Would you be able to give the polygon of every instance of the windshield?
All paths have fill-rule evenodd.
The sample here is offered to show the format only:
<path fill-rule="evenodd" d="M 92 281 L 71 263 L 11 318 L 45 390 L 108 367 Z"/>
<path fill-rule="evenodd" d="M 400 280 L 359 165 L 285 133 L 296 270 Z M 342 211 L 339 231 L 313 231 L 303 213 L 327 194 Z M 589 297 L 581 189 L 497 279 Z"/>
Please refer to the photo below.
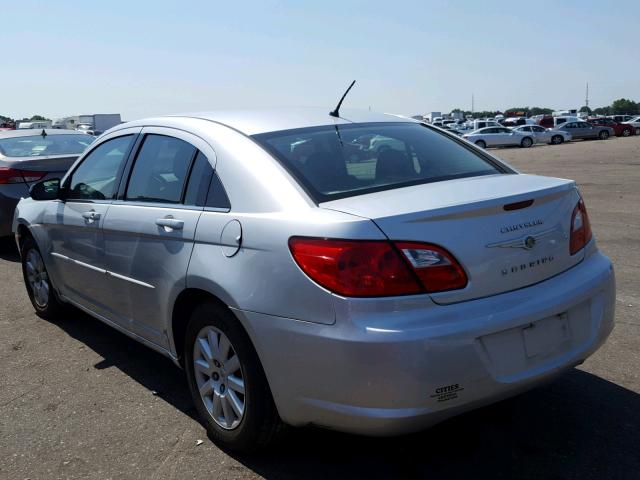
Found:
<path fill-rule="evenodd" d="M 82 153 L 86 147 L 90 145 L 95 139 L 94 137 L 83 133 L 79 134 L 42 135 L 24 136 L 0 139 L 0 154 L 9 157 L 26 157 L 77 154 Z"/>
<path fill-rule="evenodd" d="M 417 123 L 369 123 L 337 126 L 324 126 L 260 134 L 253 137 L 279 160 L 296 178 L 312 197 L 318 202 L 395 188 L 456 178 L 512 172 L 495 162 L 480 155 L 462 141 L 454 139 L 448 135 Z"/>

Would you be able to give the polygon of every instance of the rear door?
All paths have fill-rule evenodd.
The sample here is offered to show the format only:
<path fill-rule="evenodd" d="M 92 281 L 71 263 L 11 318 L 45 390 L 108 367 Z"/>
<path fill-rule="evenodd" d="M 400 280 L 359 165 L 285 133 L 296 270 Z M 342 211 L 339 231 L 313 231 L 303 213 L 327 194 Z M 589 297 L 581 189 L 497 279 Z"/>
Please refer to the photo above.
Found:
<path fill-rule="evenodd" d="M 143 137 L 140 148 L 128 167 L 128 182 L 123 182 L 118 197 L 109 210 L 104 223 L 105 247 L 109 289 L 113 295 L 113 313 L 134 332 L 157 345 L 167 346 L 166 325 L 170 318 L 168 307 L 185 285 L 186 272 L 192 251 L 196 227 L 203 208 L 203 204 L 197 205 L 187 185 L 196 185 L 202 177 L 198 164 L 215 158 L 212 148 L 200 138 L 179 130 L 156 127 L 145 127 L 142 132 Z M 191 174 L 193 181 L 187 182 Z"/>
<path fill-rule="evenodd" d="M 117 191 L 118 181 L 139 129 L 127 129 L 112 136 L 88 153 L 70 175 L 65 178 L 63 187 L 64 199 L 59 201 L 51 202 L 46 211 L 43 222 L 51 243 L 51 255 L 56 276 L 60 279 L 59 286 L 63 294 L 78 303 L 102 314 L 108 311 L 110 296 L 106 288 L 104 245 L 102 226 L 109 207 Z"/>
<path fill-rule="evenodd" d="M 496 145 L 511 145 L 515 143 L 519 143 L 519 135 L 515 133 L 510 129 L 502 127 L 496 127 L 495 142 Z"/>

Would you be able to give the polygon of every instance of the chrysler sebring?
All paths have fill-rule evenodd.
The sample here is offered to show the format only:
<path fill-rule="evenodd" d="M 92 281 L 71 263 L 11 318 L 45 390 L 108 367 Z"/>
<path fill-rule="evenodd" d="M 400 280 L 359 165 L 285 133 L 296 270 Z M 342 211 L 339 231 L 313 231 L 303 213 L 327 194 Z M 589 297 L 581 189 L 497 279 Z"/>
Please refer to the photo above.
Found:
<path fill-rule="evenodd" d="M 523 174 L 476 146 L 442 130 L 399 117 L 354 111 L 333 112 L 317 109 L 218 112 L 154 118 L 119 125 L 98 138 L 61 179 L 46 179 L 31 187 L 31 196 L 18 203 L 13 226 L 21 254 L 26 288 L 36 312 L 47 319 L 64 314 L 65 305 L 76 307 L 169 357 L 185 370 L 194 404 L 212 438 L 229 449 L 248 450 L 270 443 L 286 426 L 314 425 L 367 435 L 393 435 L 419 430 L 453 415 L 525 391 L 584 361 L 603 343 L 613 328 L 615 285 L 612 264 L 596 247 L 585 205 L 574 181 Z"/>

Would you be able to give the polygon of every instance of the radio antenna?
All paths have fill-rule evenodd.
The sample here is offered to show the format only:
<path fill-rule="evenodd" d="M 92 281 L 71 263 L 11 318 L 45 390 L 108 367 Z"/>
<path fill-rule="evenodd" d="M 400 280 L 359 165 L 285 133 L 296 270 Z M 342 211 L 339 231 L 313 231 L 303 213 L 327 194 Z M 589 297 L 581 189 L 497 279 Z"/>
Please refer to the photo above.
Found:
<path fill-rule="evenodd" d="M 349 92 L 356 82 L 354 79 L 353 81 L 343 95 L 336 107 L 333 111 L 329 112 L 329 115 L 338 118 L 339 116 L 339 110 L 346 96 Z"/>

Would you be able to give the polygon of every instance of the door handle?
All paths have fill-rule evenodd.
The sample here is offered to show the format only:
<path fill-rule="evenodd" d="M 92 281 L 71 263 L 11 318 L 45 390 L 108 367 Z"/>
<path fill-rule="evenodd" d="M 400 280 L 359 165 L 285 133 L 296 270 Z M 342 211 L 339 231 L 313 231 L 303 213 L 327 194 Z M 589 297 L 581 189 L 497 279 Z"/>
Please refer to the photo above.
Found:
<path fill-rule="evenodd" d="M 166 232 L 170 232 L 174 230 L 182 230 L 184 226 L 184 221 L 176 219 L 169 215 L 169 216 L 162 218 L 157 219 L 155 223 L 160 227 L 162 227 Z"/>
<path fill-rule="evenodd" d="M 90 222 L 92 222 L 99 219 L 100 217 L 100 213 L 98 213 L 93 210 L 89 211 L 87 211 L 82 213 L 82 217 Z"/>

